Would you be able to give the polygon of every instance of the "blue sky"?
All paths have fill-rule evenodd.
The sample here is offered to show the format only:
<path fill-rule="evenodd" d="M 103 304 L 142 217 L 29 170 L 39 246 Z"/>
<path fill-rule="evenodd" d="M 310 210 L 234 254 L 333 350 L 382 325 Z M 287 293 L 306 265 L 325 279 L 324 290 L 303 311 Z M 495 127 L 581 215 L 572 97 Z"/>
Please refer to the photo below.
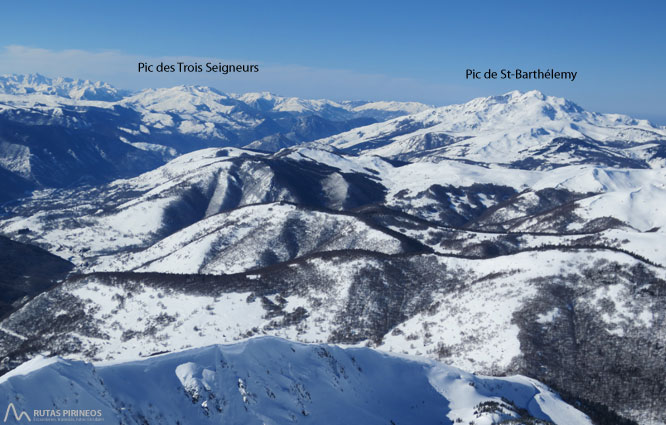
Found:
<path fill-rule="evenodd" d="M 593 111 L 629 113 L 666 124 L 666 1 L 478 1 L 474 2 L 416 1 L 409 2 L 225 1 L 117 1 L 111 2 L 79 1 L 37 1 L 5 3 L 0 20 L 0 73 L 27 72 L 107 80 L 116 85 L 134 89 L 175 84 L 207 84 L 229 92 L 267 90 L 287 96 L 413 100 L 439 105 L 465 101 L 477 96 L 498 94 L 514 89 L 539 89 L 549 94 L 566 97 Z M 135 65 L 137 60 L 203 60 L 207 59 L 262 64 L 260 74 L 239 76 L 201 75 L 138 75 Z M 465 81 L 465 69 L 533 69 L 537 67 L 579 72 L 576 81 Z"/>

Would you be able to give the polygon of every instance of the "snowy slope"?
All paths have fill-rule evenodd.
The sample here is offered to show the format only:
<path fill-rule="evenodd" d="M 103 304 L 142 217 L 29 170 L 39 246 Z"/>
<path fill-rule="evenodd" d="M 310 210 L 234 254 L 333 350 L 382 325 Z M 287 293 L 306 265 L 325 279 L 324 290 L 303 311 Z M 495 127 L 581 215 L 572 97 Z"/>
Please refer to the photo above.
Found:
<path fill-rule="evenodd" d="M 153 272 L 223 274 L 236 273 L 289 260 L 316 252 L 356 249 L 392 254 L 402 252 L 401 241 L 393 236 L 373 228 L 351 216 L 307 210 L 288 204 L 263 204 L 235 209 L 231 212 L 218 214 L 206 218 L 162 240 L 143 251 L 126 253 L 100 258 L 87 270 L 94 271 L 140 271 Z"/>
<path fill-rule="evenodd" d="M 49 351 L 60 352 L 62 343 L 70 339 L 69 330 L 76 329 L 77 355 L 97 359 L 129 358 L 155 351 L 178 349 L 221 341 L 235 341 L 256 334 L 271 334 L 309 342 L 335 340 L 341 342 L 361 342 L 371 340 L 394 351 L 433 357 L 442 356 L 457 366 L 474 371 L 509 370 L 514 359 L 523 355 L 514 316 L 545 288 L 558 285 L 558 278 L 548 284 L 539 279 L 548 276 L 560 276 L 573 282 L 586 276 L 590 267 L 604 268 L 610 263 L 629 270 L 641 263 L 624 254 L 578 250 L 550 250 L 523 253 L 489 259 L 463 259 L 441 256 L 420 256 L 390 259 L 380 255 L 337 252 L 317 255 L 276 268 L 227 277 L 162 276 L 157 274 L 103 274 L 73 278 L 62 286 L 32 301 L 5 322 L 4 327 L 26 338 L 38 338 L 43 329 L 31 329 L 32 314 L 39 311 L 57 337 L 47 343 Z M 615 289 L 606 295 L 617 308 L 607 311 L 594 291 L 605 291 L 603 280 L 580 283 L 580 309 L 588 303 L 595 316 L 603 314 L 608 331 L 626 333 L 630 328 L 651 327 L 650 312 L 661 301 L 643 297 L 624 299 L 639 282 L 630 274 L 617 280 Z M 86 324 L 73 322 L 60 329 L 57 317 L 80 309 Z M 663 270 L 650 268 L 656 279 L 664 279 Z M 378 286 L 369 276 L 374 273 L 383 282 Z M 466 338 L 474 338 L 480 344 L 465 344 Z M 439 352 L 442 344 L 450 348 L 447 352 Z M 405 303 L 400 310 L 394 302 Z M 47 307 L 50 302 L 62 307 Z M 357 304 L 362 298 L 367 305 Z"/>
<path fill-rule="evenodd" d="M 370 424 L 437 424 L 457 422 L 487 424 L 513 419 L 515 423 L 576 425 L 592 424 L 584 414 L 563 402 L 558 395 L 539 382 L 520 376 L 495 378 L 473 375 L 443 364 L 390 356 L 367 349 L 346 349 L 324 345 L 304 345 L 273 338 L 262 338 L 236 344 L 205 347 L 133 362 L 94 365 L 59 359 L 34 359 L 0 378 L 0 398 L 3 406 L 11 402 L 18 412 L 25 411 L 34 416 L 34 409 L 71 410 L 93 410 L 102 423 L 151 423 L 174 424 L 178 423 L 279 424 L 287 423 Z"/>
<path fill-rule="evenodd" d="M 19 206 L 28 216 L 10 218 L 3 226 L 5 231 L 23 235 L 33 242 L 82 264 L 100 255 L 147 247 L 169 235 L 219 212 L 259 203 L 270 203 L 283 201 L 302 204 L 309 207 L 337 210 L 352 208 L 363 202 L 380 199 L 384 188 L 367 175 L 353 179 L 355 184 L 362 184 L 362 190 L 357 189 L 339 169 L 294 161 L 288 158 L 262 155 L 232 148 L 203 150 L 181 156 L 165 166 L 129 180 L 119 180 L 103 187 L 61 192 L 45 191 Z M 312 232 L 316 233 L 313 217 L 330 218 L 329 223 L 339 223 L 327 230 L 330 247 L 376 247 L 375 241 L 389 241 L 395 238 L 380 235 L 350 217 L 304 211 L 302 225 L 310 219 Z M 242 227 L 253 226 L 255 231 L 263 224 L 259 217 L 248 217 L 245 221 L 231 220 L 240 227 L 234 230 L 239 238 L 248 231 Z M 273 238 L 280 238 L 281 227 L 289 225 L 289 210 L 278 206 L 276 211 L 283 211 L 282 219 L 278 213 L 274 219 L 284 220 L 272 227 Z M 304 238 L 294 238 L 294 250 L 303 252 L 296 245 L 318 247 L 324 240 L 306 242 Z M 333 229 L 354 233 L 347 236 L 334 234 Z M 384 248 L 389 252 L 394 252 L 395 244 L 391 242 Z M 362 234 L 367 231 L 369 239 L 365 242 Z M 242 217 L 244 212 L 240 211 L 233 217 Z M 193 265 L 182 265 L 189 271 Z M 179 237 L 190 238 L 183 232 Z M 265 210 L 258 207 L 253 211 Z"/>
<path fill-rule="evenodd" d="M 654 126 L 645 120 L 637 120 L 620 114 L 599 114 L 585 111 L 573 102 L 534 91 L 524 93 L 513 91 L 501 96 L 474 99 L 468 103 L 437 108 L 356 129 L 315 142 L 314 145 L 330 145 L 347 151 L 408 160 L 435 161 L 448 158 L 485 163 L 508 164 L 518 168 L 546 168 L 577 163 L 592 163 L 616 166 L 647 165 L 656 158 L 645 150 L 657 144 L 662 146 L 666 138 L 666 129 Z"/>
<path fill-rule="evenodd" d="M 212 219 L 225 221 L 229 217 L 241 217 L 249 211 L 259 215 L 231 221 L 228 232 L 212 233 L 192 246 L 192 237 L 204 236 L 199 229 L 219 226 L 200 221 L 215 214 L 250 205 L 283 202 L 338 211 L 352 211 L 365 205 L 381 205 L 429 222 L 434 229 L 466 227 L 470 230 L 523 233 L 584 234 L 595 237 L 578 243 L 623 248 L 665 265 L 666 257 L 661 241 L 666 227 L 665 169 L 614 169 L 586 165 L 563 167 L 548 171 L 513 170 L 501 168 L 489 168 L 452 161 L 395 166 L 374 156 L 353 157 L 307 148 L 292 149 L 271 155 L 230 148 L 203 150 L 184 155 L 157 169 L 132 179 L 119 180 L 105 186 L 80 190 L 38 192 L 35 197 L 9 209 L 11 215 L 0 222 L 0 229 L 6 235 L 39 245 L 78 264 L 95 265 L 97 257 L 121 254 L 131 269 L 165 256 L 173 267 L 191 271 L 207 269 L 202 262 L 210 249 L 249 252 L 261 243 L 278 243 L 275 259 L 292 259 L 284 252 L 308 252 L 321 244 L 315 237 L 316 216 L 329 217 L 337 230 L 345 228 L 341 223 L 355 221 L 341 216 L 303 211 L 298 222 L 315 232 L 294 238 L 299 246 L 312 248 L 287 248 L 281 235 L 288 222 L 287 207 L 278 207 L 279 214 L 266 221 L 260 207 Z M 152 254 L 123 254 L 128 250 L 146 249 L 175 232 L 167 244 L 196 250 L 199 259 L 187 264 L 193 254 L 155 247 Z M 372 241 L 364 234 L 367 224 L 357 223 L 348 228 L 358 232 L 358 241 L 346 246 L 394 253 L 394 245 L 388 244 L 385 251 Z M 391 223 L 390 229 L 438 249 L 426 235 Z M 255 231 L 264 225 L 272 230 L 261 236 Z M 209 270 L 241 270 L 237 267 L 214 267 Z M 453 244 L 443 252 L 463 252 Z M 108 266 L 109 256 L 100 270 L 119 270 Z M 562 242 L 551 238 L 542 242 L 548 244 Z M 180 262 L 171 262 L 171 255 L 179 255 Z M 193 224 L 188 232 L 175 233 Z M 247 257 L 259 260 L 260 252 Z M 252 260 L 241 264 L 260 266 Z M 541 242 L 534 240 L 528 246 L 538 246 Z M 246 241 L 254 241 L 244 248 L 239 247 Z M 336 242 L 329 247 L 346 247 Z"/>
<path fill-rule="evenodd" d="M 144 125 L 153 127 L 157 129 L 169 129 L 185 134 L 196 134 L 202 137 L 211 138 L 227 138 L 223 130 L 236 129 L 249 129 L 258 125 L 265 119 L 242 103 L 209 87 L 191 86 L 177 86 L 172 88 L 148 89 L 123 99 L 119 104 L 140 111 Z"/>

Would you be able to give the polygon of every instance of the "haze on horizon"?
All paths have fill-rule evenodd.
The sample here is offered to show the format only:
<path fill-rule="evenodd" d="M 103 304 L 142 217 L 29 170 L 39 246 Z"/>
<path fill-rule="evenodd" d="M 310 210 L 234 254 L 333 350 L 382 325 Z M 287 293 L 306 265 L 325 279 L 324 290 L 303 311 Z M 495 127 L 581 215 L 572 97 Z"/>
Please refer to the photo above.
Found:
<path fill-rule="evenodd" d="M 0 73 L 31 73 L 106 81 L 120 88 L 137 89 L 185 84 L 207 85 L 228 92 L 270 91 L 281 95 L 312 98 L 416 101 L 436 105 L 466 102 L 475 97 L 501 94 L 515 89 L 525 91 L 536 89 L 550 95 L 568 98 L 590 111 L 623 113 L 666 126 L 664 71 L 666 56 L 661 53 L 666 42 L 666 30 L 662 24 L 666 11 L 666 3 L 643 0 L 628 6 L 620 1 L 577 3 L 569 0 L 551 4 L 518 1 L 509 6 L 487 1 L 465 4 L 417 2 L 409 6 L 379 2 L 320 4 L 302 1 L 290 2 L 289 8 L 273 2 L 215 3 L 197 1 L 186 5 L 173 1 L 156 4 L 120 1 L 113 4 L 76 1 L 64 5 L 43 1 L 9 4 L 0 18 Z M 181 61 L 223 61 L 227 63 L 258 63 L 262 70 L 256 74 L 229 75 L 209 74 L 138 74 L 137 61 Z M 465 80 L 465 69 L 553 69 L 578 72 L 577 81 Z"/>

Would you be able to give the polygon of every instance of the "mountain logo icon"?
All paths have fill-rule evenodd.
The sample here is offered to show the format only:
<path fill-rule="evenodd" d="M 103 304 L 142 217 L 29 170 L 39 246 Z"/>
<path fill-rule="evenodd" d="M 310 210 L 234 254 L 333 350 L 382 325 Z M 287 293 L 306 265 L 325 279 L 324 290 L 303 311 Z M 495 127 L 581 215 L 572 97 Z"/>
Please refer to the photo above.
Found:
<path fill-rule="evenodd" d="M 14 417 L 16 421 L 21 421 L 24 417 L 29 422 L 31 422 L 31 419 L 29 415 L 25 411 L 21 411 L 20 415 L 17 412 L 15 406 L 11 403 L 10 402 L 5 413 L 3 422 L 5 422 L 6 423 L 9 417 L 10 411 L 12 412 Z"/>

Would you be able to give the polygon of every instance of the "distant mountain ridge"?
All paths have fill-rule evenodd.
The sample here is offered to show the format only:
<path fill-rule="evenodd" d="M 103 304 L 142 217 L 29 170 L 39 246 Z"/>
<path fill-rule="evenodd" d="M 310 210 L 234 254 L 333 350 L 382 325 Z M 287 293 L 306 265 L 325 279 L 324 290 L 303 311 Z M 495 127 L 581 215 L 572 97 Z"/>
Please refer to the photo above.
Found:
<path fill-rule="evenodd" d="M 433 107 L 418 102 L 372 101 L 343 101 L 337 102 L 325 99 L 313 100 L 302 99 L 294 97 L 283 97 L 267 92 L 258 92 L 232 96 L 257 109 L 267 111 L 282 112 L 315 113 L 331 119 L 348 117 L 350 113 L 365 117 L 370 117 L 381 121 L 391 118 L 397 113 L 401 115 L 418 113 Z"/>
<path fill-rule="evenodd" d="M 314 146 L 325 148 L 331 146 L 348 153 L 374 155 L 410 161 L 435 161 L 451 159 L 482 164 L 495 164 L 525 169 L 538 169 L 585 163 L 590 163 L 615 167 L 640 168 L 661 167 L 664 163 L 664 144 L 666 140 L 666 127 L 658 127 L 645 120 L 637 120 L 625 115 L 588 112 L 569 100 L 545 95 L 537 90 L 528 92 L 513 91 L 503 95 L 474 99 L 464 104 L 445 106 L 355 129 L 313 142 Z"/>
<path fill-rule="evenodd" d="M 0 93 L 15 95 L 37 94 L 52 95 L 77 100 L 118 101 L 131 92 L 124 90 L 119 90 L 112 86 L 103 82 L 60 77 L 56 78 L 49 78 L 39 74 L 35 74 L 21 75 L 14 74 L 0 76 Z"/>
<path fill-rule="evenodd" d="M 51 78 L 36 75 L 7 75 L 0 77 L 0 172 L 14 183 L 11 188 L 0 188 L 0 202 L 11 200 L 37 188 L 64 187 L 85 183 L 98 184 L 118 178 L 131 177 L 154 168 L 178 155 L 202 148 L 247 145 L 254 149 L 274 151 L 306 141 L 318 139 L 382 120 L 426 109 L 428 106 L 412 102 L 339 102 L 280 97 L 269 93 L 226 94 L 212 88 L 199 86 L 178 86 L 170 88 L 149 89 L 134 93 L 117 89 L 105 83 L 65 78 Z"/>
<path fill-rule="evenodd" d="M 10 74 L 0 76 L 0 94 L 13 95 L 45 95 L 80 101 L 94 101 L 115 102 L 134 97 L 134 104 L 137 100 L 155 98 L 150 94 L 164 95 L 169 98 L 169 90 L 177 89 L 194 93 L 197 89 L 201 93 L 214 93 L 221 96 L 217 99 L 208 99 L 220 103 L 220 99 L 235 100 L 261 112 L 288 113 L 292 114 L 317 115 L 330 120 L 339 121 L 362 117 L 384 120 L 401 115 L 417 113 L 432 108 L 432 106 L 415 102 L 347 100 L 338 102 L 326 99 L 306 99 L 294 97 L 284 97 L 268 92 L 254 92 L 242 94 L 224 93 L 214 88 L 194 85 L 186 85 L 176 86 L 170 89 L 149 89 L 134 91 L 118 89 L 105 82 L 76 79 L 62 77 L 51 78 L 38 74 Z"/>

